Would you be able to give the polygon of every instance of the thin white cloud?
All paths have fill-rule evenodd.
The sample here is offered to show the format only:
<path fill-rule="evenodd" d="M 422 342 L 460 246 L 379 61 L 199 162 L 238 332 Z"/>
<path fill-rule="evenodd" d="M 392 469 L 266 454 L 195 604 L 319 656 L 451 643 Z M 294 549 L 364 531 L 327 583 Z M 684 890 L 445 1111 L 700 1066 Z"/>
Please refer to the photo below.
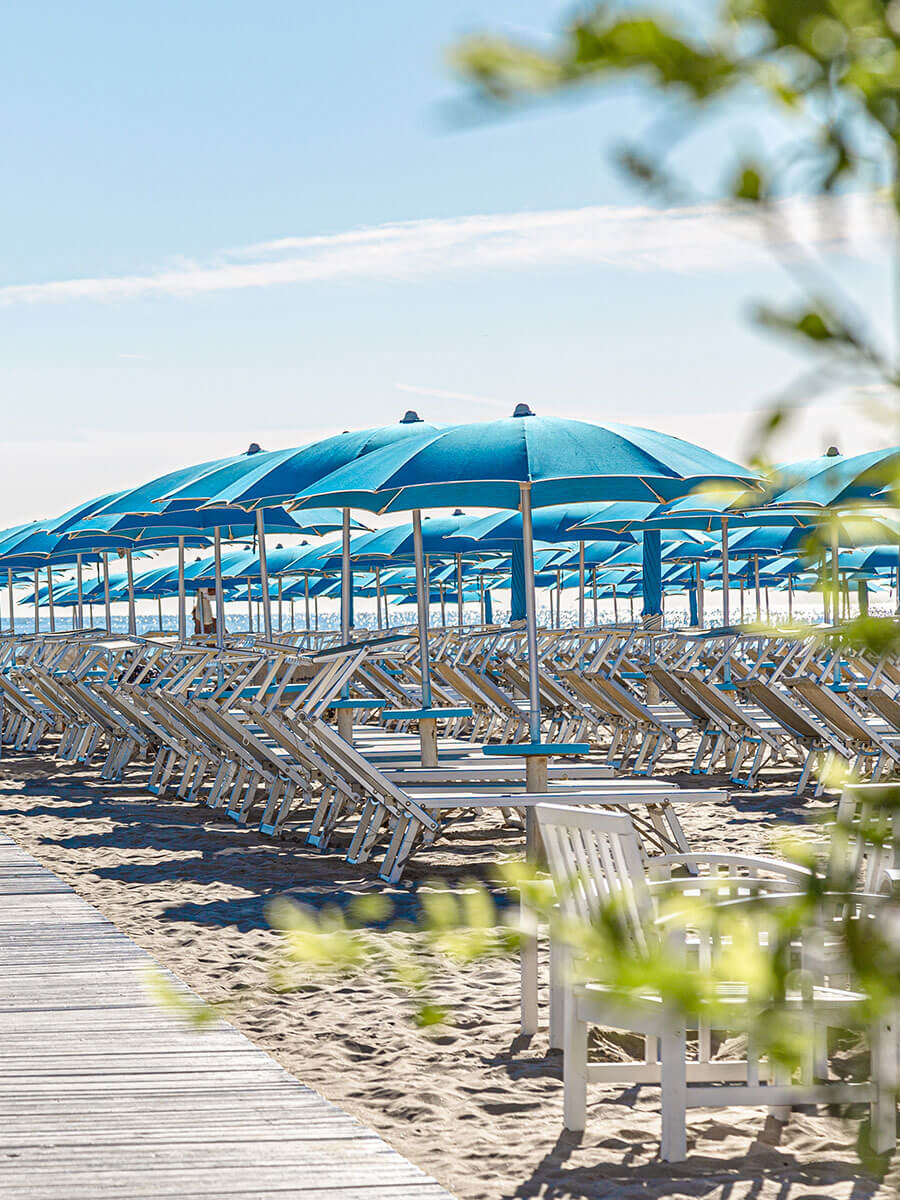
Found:
<path fill-rule="evenodd" d="M 755 221 L 729 204 L 663 209 L 645 207 L 598 207 L 407 221 L 325 235 L 286 238 L 223 251 L 208 262 L 185 260 L 154 272 L 113 277 L 89 277 L 0 287 L 0 305 L 89 299 L 113 301 L 151 295 L 181 296 L 352 278 L 408 279 L 463 270 L 524 268 L 577 263 L 607 264 L 631 269 L 716 270 L 756 260 L 764 251 L 765 239 Z M 868 196 L 810 200 L 801 198 L 780 202 L 778 214 L 782 249 L 788 250 L 791 239 L 821 250 L 837 249 L 856 254 L 868 254 L 887 235 L 889 218 L 887 206 Z"/>
<path fill-rule="evenodd" d="M 471 393 L 398 382 L 394 385 L 401 391 L 413 394 L 441 399 L 455 400 L 473 404 L 491 409 L 505 412 L 509 407 L 508 403 L 499 399 Z"/>

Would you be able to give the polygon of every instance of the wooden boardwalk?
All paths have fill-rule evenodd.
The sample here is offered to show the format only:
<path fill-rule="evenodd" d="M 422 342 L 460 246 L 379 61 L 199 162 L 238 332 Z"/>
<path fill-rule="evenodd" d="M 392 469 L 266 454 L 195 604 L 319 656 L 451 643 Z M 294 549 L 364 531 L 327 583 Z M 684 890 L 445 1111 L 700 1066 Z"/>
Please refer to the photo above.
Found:
<path fill-rule="evenodd" d="M 0 835 L 0 1195 L 6 1200 L 100 1200 L 144 1197 L 351 1200 L 448 1200 L 450 1195 L 366 1128 L 297 1080 L 227 1023 L 197 1032 L 155 1005 L 144 989 L 140 972 L 154 961 L 99 913 L 7 837 Z"/>

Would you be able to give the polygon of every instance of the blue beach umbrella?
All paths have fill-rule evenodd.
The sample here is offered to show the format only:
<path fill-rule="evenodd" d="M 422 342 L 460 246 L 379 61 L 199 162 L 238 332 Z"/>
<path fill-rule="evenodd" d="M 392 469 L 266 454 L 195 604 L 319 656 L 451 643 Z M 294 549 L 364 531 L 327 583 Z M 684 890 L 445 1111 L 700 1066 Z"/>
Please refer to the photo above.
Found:
<path fill-rule="evenodd" d="M 607 527 L 593 529 L 573 535 L 572 527 L 598 507 L 594 503 L 552 505 L 535 509 L 532 518 L 532 535 L 534 539 L 549 542 L 578 542 L 576 553 L 579 569 L 579 626 L 584 627 L 585 571 L 588 561 L 585 541 L 612 547 L 635 541 L 635 535 Z M 525 616 L 525 586 L 522 523 L 522 512 L 503 510 L 471 522 L 465 531 L 460 530 L 460 536 L 468 536 L 480 546 L 500 547 L 510 544 L 512 555 L 513 598 L 511 605 L 511 615 L 514 620 Z M 655 504 L 639 502 L 614 502 L 608 507 L 616 509 L 620 520 L 627 520 L 654 508 Z"/>
<path fill-rule="evenodd" d="M 540 704 L 534 586 L 532 508 L 559 503 L 608 499 L 658 501 L 673 498 L 703 481 L 724 480 L 753 483 L 754 472 L 679 439 L 639 428 L 535 416 L 526 405 L 518 405 L 512 418 L 460 426 L 378 450 L 304 489 L 297 497 L 297 504 L 311 506 L 334 502 L 383 512 L 414 509 L 414 523 L 421 530 L 420 507 L 443 507 L 458 503 L 486 507 L 521 508 L 523 521 L 530 698 L 530 732 L 533 744 L 540 742 Z M 430 706 L 424 595 L 419 612 L 424 704 Z"/>
<path fill-rule="evenodd" d="M 829 455 L 810 463 L 790 464 L 777 469 L 767 504 L 781 507 L 808 506 L 823 508 L 869 501 L 895 479 L 900 468 L 900 447 L 894 447 L 852 456 Z M 780 476 L 785 474 L 790 486 L 779 486 Z"/>
<path fill-rule="evenodd" d="M 252 512 L 282 504 L 310 483 L 348 463 L 355 461 L 388 445 L 438 428 L 422 421 L 414 411 L 408 411 L 399 423 L 355 432 L 346 432 L 305 447 L 270 452 L 243 470 L 240 464 L 230 464 L 190 481 L 168 493 L 167 500 L 171 503 L 219 507 L 232 504 Z M 342 582 L 346 585 L 347 601 L 342 607 L 342 636 L 347 640 L 351 623 L 352 605 L 349 561 L 345 558 L 342 571 Z M 344 540 L 349 543 L 349 511 L 346 505 Z"/>

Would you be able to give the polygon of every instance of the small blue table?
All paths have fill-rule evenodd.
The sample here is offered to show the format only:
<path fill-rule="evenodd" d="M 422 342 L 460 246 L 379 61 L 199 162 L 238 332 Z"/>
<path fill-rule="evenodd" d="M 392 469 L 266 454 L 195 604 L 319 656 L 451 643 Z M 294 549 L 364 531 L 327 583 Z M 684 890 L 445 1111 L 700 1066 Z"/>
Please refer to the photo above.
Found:
<path fill-rule="evenodd" d="M 382 719 L 387 720 L 412 721 L 435 720 L 443 718 L 452 718 L 469 717 L 474 715 L 472 707 L 459 707 L 433 708 L 386 709 L 382 712 Z"/>

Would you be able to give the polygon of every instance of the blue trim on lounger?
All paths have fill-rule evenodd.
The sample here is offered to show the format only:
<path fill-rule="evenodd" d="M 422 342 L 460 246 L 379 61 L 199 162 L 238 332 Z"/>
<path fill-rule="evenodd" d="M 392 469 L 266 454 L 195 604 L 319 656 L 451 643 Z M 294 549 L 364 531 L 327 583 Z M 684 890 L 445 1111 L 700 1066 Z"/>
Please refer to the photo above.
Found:
<path fill-rule="evenodd" d="M 498 756 L 520 756 L 551 757 L 567 755 L 583 756 L 590 754 L 590 744 L 586 743 L 506 743 L 504 744 L 487 744 L 482 746 L 482 750 L 485 755 Z"/>
<path fill-rule="evenodd" d="M 473 715 L 473 709 L 469 707 L 449 707 L 445 708 L 418 708 L 385 710 L 382 714 L 382 718 L 386 720 L 419 720 L 464 717 L 469 717 Z"/>

